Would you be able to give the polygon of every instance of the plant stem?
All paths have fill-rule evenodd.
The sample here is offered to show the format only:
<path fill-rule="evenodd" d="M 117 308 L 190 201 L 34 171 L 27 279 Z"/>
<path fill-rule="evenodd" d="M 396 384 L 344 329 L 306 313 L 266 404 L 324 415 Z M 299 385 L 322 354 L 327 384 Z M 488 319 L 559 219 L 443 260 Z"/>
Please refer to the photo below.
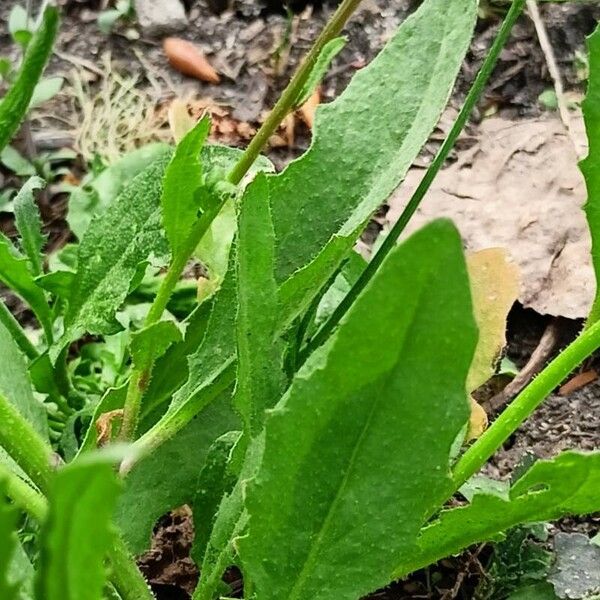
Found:
<path fill-rule="evenodd" d="M 3 301 L 0 301 L 0 321 L 6 328 L 20 349 L 30 360 L 34 360 L 39 357 L 39 353 L 27 336 L 24 330 L 8 309 Z"/>
<path fill-rule="evenodd" d="M 155 600 L 147 582 L 137 567 L 122 538 L 116 532 L 113 536 L 110 553 L 111 573 L 111 582 L 124 600 Z"/>
<path fill-rule="evenodd" d="M 50 447 L 30 424 L 4 395 L 0 394 L 0 444 L 25 472 L 34 484 L 43 492 L 47 491 L 51 473 L 50 467 L 52 452 Z"/>
<path fill-rule="evenodd" d="M 14 503 L 19 508 L 41 523 L 45 518 L 47 513 L 47 503 L 44 497 L 18 476 L 10 470 L 7 466 L 0 462 L 0 480 L 4 480 L 6 487 L 6 494 Z"/>
<path fill-rule="evenodd" d="M 600 347 L 600 321 L 585 330 L 542 371 L 512 402 L 496 420 L 488 430 L 464 453 L 454 468 L 453 477 L 455 488 L 460 488 L 469 478 L 480 470 L 487 461 L 518 428 L 556 387 L 580 364 L 596 350 Z"/>
<path fill-rule="evenodd" d="M 293 107 L 317 60 L 324 46 L 330 41 L 339 35 L 345 24 L 359 5 L 362 0 L 343 0 L 313 45 L 309 52 L 275 105 L 266 120 L 252 140 L 242 156 L 229 175 L 228 180 L 235 185 L 239 184 L 259 155 L 263 148 L 277 128 Z"/>
<path fill-rule="evenodd" d="M 526 0 L 513 0 L 511 7 L 495 39 L 452 127 L 429 168 L 400 217 L 389 232 L 380 247 L 366 267 L 357 281 L 321 328 L 308 344 L 301 356 L 302 362 L 315 349 L 323 344 L 362 291 L 373 277 L 387 256 L 395 246 L 397 241 L 428 191 L 433 181 L 444 164 L 457 139 L 467 122 L 482 93 L 486 83 L 491 75 L 501 52 L 517 19 L 523 10 Z"/>
<path fill-rule="evenodd" d="M 200 217 L 192 230 L 180 252 L 174 256 L 145 320 L 145 328 L 158 322 L 162 316 L 176 285 L 180 278 L 187 263 L 194 251 L 225 203 L 227 197 L 224 193 L 217 201 L 211 204 Z M 138 425 L 141 404 L 146 382 L 150 381 L 153 365 L 143 370 L 134 369 L 130 378 L 124 408 L 122 427 L 119 436 L 121 440 L 126 441 L 133 439 Z"/>

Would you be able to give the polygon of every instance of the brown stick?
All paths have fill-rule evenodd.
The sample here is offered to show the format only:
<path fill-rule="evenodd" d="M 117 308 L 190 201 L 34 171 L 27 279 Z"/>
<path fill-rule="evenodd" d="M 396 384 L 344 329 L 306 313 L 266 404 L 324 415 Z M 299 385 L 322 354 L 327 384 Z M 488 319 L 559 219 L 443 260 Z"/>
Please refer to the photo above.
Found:
<path fill-rule="evenodd" d="M 499 410 L 508 404 L 512 398 L 518 394 L 533 378 L 537 373 L 541 371 L 554 352 L 560 338 L 562 319 L 559 317 L 554 317 L 545 330 L 536 349 L 533 352 L 528 362 L 511 382 L 500 392 L 484 403 L 487 412 Z"/>

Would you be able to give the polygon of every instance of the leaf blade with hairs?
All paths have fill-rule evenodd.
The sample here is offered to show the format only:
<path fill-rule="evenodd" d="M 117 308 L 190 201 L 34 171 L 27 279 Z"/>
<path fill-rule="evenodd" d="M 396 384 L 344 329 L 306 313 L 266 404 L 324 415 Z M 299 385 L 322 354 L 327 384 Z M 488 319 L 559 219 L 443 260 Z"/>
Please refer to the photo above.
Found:
<path fill-rule="evenodd" d="M 451 445 L 468 418 L 468 406 L 464 384 L 476 342 L 476 331 L 471 311 L 468 280 L 459 235 L 448 221 L 438 221 L 423 229 L 391 253 L 368 288 L 361 295 L 330 342 L 315 352 L 297 375 L 289 390 L 267 419 L 265 451 L 255 482 L 248 486 L 246 504 L 249 515 L 248 535 L 237 541 L 244 570 L 254 584 L 258 596 L 267 600 L 284 597 L 293 600 L 301 598 L 354 600 L 386 584 L 399 555 L 411 553 L 426 514 L 451 494 L 451 483 L 447 469 Z"/>
<path fill-rule="evenodd" d="M 171 345 L 181 341 L 181 333 L 176 324 L 172 321 L 160 321 L 132 334 L 130 347 L 133 363 L 136 369 L 143 371 L 148 368 L 159 358 L 163 356 Z"/>
<path fill-rule="evenodd" d="M 587 94 L 582 106 L 589 146 L 588 157 L 579 164 L 586 182 L 588 197 L 585 207 L 586 215 L 592 238 L 592 258 L 597 284 L 597 288 L 591 311 L 587 323 L 592 324 L 600 318 L 600 26 L 588 39 L 589 65 L 590 73 Z"/>

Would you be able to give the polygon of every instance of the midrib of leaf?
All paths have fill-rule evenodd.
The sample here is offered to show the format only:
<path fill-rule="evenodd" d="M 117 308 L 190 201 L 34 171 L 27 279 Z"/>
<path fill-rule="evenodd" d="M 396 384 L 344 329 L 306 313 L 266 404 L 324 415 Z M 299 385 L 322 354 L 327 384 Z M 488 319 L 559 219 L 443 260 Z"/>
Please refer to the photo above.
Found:
<path fill-rule="evenodd" d="M 354 464 L 364 441 L 365 437 L 371 426 L 372 420 L 382 400 L 383 394 L 376 394 L 367 418 L 348 461 L 348 465 L 339 487 L 320 528 L 315 542 L 312 546 L 287 600 L 300 600 L 302 589 L 308 575 L 314 564 L 324 537 L 334 516 L 336 509 L 343 498 L 346 486 L 354 469 Z M 414 326 L 415 321 L 414 317 L 420 305 L 425 289 L 429 288 L 429 282 L 433 279 L 437 268 L 430 271 L 424 279 L 411 308 L 410 319 L 396 354 L 396 359 L 387 372 L 377 382 L 377 389 L 385 389 L 394 374 L 398 359 L 402 355 L 406 340 L 410 338 L 410 334 Z"/>

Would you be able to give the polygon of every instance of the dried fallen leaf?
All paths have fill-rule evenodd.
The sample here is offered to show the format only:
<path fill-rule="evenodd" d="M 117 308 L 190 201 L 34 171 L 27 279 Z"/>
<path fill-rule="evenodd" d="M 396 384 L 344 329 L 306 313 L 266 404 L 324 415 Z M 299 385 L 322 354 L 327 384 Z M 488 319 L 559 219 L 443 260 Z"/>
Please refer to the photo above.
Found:
<path fill-rule="evenodd" d="M 467 380 L 467 391 L 472 392 L 488 381 L 494 375 L 496 363 L 506 342 L 506 322 L 508 314 L 517 297 L 519 289 L 519 275 L 517 267 L 508 260 L 506 252 L 500 248 L 491 248 L 467 255 L 467 266 L 469 273 L 474 313 L 479 331 L 479 338 Z M 485 430 L 488 422 L 485 410 L 471 397 L 471 413 L 467 441 L 478 438 Z"/>
<path fill-rule="evenodd" d="M 521 274 L 520 303 L 541 313 L 570 318 L 584 318 L 588 314 L 595 291 L 595 280 L 590 259 L 590 235 L 582 208 L 586 197 L 585 186 L 577 165 L 577 154 L 560 121 L 556 117 L 548 116 L 537 120 L 512 121 L 496 117 L 484 120 L 480 127 L 476 145 L 458 154 L 458 160 L 440 173 L 407 230 L 406 235 L 435 218 L 445 216 L 451 218 L 456 224 L 468 249 L 474 251 L 491 247 L 504 247 L 518 266 Z M 396 221 L 407 201 L 424 174 L 423 169 L 412 169 L 403 184 L 390 200 L 390 209 L 387 214 L 388 225 Z M 575 133 L 585 142 L 582 120 L 574 115 L 573 122 Z"/>
<path fill-rule="evenodd" d="M 598 374 L 594 369 L 582 372 L 574 376 L 559 389 L 559 395 L 563 396 L 567 396 L 584 387 L 598 379 Z"/>
<path fill-rule="evenodd" d="M 168 114 L 168 121 L 175 143 L 179 143 L 184 136 L 194 127 L 196 120 L 189 114 L 188 103 L 176 97 L 169 105 Z"/>
<path fill-rule="evenodd" d="M 321 95 L 320 88 L 317 88 L 313 93 L 306 101 L 298 110 L 302 119 L 311 130 L 313 128 L 316 110 L 319 105 L 321 101 Z"/>
<path fill-rule="evenodd" d="M 217 84 L 220 82 L 220 76 L 208 61 L 202 52 L 192 43 L 186 40 L 179 38 L 170 37 L 164 39 L 163 44 L 164 51 L 167 56 L 172 67 L 185 75 L 193 77 L 210 83 Z"/>
<path fill-rule="evenodd" d="M 115 421 L 121 422 L 123 415 L 123 409 L 117 409 L 101 414 L 97 419 L 95 424 L 97 437 L 97 447 L 101 448 L 107 445 L 113 439 L 113 425 Z"/>

